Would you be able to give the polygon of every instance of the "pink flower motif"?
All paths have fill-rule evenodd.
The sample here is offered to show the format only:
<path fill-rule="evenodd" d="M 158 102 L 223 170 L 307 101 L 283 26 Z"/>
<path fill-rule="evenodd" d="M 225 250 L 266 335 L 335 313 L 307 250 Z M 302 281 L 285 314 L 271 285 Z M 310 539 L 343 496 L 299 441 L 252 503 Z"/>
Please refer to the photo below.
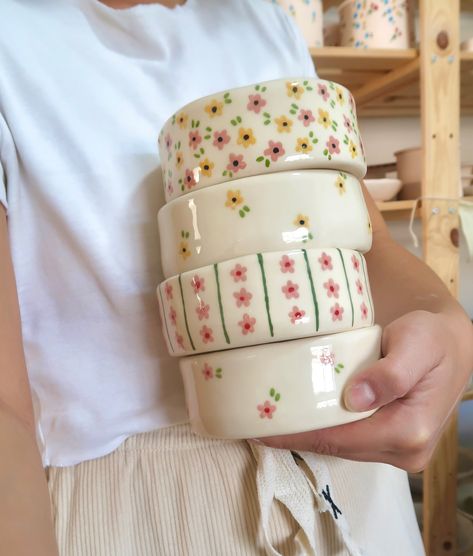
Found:
<path fill-rule="evenodd" d="M 202 340 L 205 344 L 210 343 L 214 341 L 213 333 L 212 329 L 205 325 L 200 329 L 200 334 L 202 338 Z"/>
<path fill-rule="evenodd" d="M 300 309 L 296 306 L 293 306 L 292 311 L 289 312 L 288 315 L 290 319 L 292 324 L 298 324 L 303 322 L 305 314 L 306 314 L 304 310 Z"/>
<path fill-rule="evenodd" d="M 339 291 L 340 287 L 334 280 L 330 278 L 328 281 L 323 284 L 325 289 L 327 290 L 327 293 L 328 297 L 333 297 L 338 299 L 339 295 Z"/>
<path fill-rule="evenodd" d="M 243 155 L 237 155 L 233 153 L 232 152 L 229 156 L 229 163 L 226 168 L 226 169 L 235 173 L 236 173 L 241 169 L 245 169 L 247 165 L 246 163 L 243 159 Z"/>
<path fill-rule="evenodd" d="M 288 280 L 286 284 L 281 289 L 287 299 L 294 298 L 298 298 L 299 294 L 298 290 L 299 288 L 298 284 L 293 283 L 291 280 Z"/>
<path fill-rule="evenodd" d="M 206 381 L 212 379 L 214 375 L 213 372 L 213 368 L 207 363 L 205 363 L 203 368 L 202 370 L 202 374 L 203 374 Z"/>
<path fill-rule="evenodd" d="M 185 349 L 184 347 L 183 336 L 181 335 L 176 331 L 175 336 L 177 345 L 183 350 Z"/>
<path fill-rule="evenodd" d="M 202 141 L 202 137 L 197 129 L 189 132 L 189 147 L 193 149 L 194 150 L 196 150 L 198 146 Z"/>
<path fill-rule="evenodd" d="M 171 307 L 169 312 L 169 316 L 171 323 L 175 326 L 176 326 L 176 322 L 177 316 L 176 309 L 175 311 L 174 307 Z"/>
<path fill-rule="evenodd" d="M 186 169 L 185 174 L 185 183 L 188 189 L 191 189 L 196 183 L 193 171 L 189 169 Z"/>
<path fill-rule="evenodd" d="M 281 272 L 286 273 L 288 272 L 293 274 L 294 270 L 295 261 L 287 255 L 283 255 L 280 261 Z"/>
<path fill-rule="evenodd" d="M 232 269 L 230 273 L 232 276 L 235 282 L 243 281 L 243 282 L 247 280 L 247 275 L 246 277 L 247 269 L 247 268 L 239 264 L 236 264 L 234 268 Z"/>
<path fill-rule="evenodd" d="M 353 254 L 351 259 L 352 261 L 353 267 L 358 273 L 360 268 L 360 263 L 358 258 L 354 255 Z"/>
<path fill-rule="evenodd" d="M 215 131 L 214 134 L 214 138 L 213 145 L 219 149 L 221 151 L 224 147 L 230 140 L 231 139 L 226 130 L 221 130 L 223 131 Z"/>
<path fill-rule="evenodd" d="M 174 190 L 172 183 L 172 180 L 168 180 L 166 188 L 168 195 L 171 196 L 173 194 Z"/>
<path fill-rule="evenodd" d="M 165 291 L 166 299 L 168 300 L 172 300 L 173 298 L 173 288 L 172 286 L 169 282 L 165 284 Z"/>
<path fill-rule="evenodd" d="M 340 145 L 339 147 L 340 142 L 339 140 L 332 136 L 330 136 L 326 144 L 327 147 L 331 155 L 340 153 Z"/>
<path fill-rule="evenodd" d="M 245 313 L 243 316 L 243 320 L 238 323 L 242 330 L 243 335 L 247 335 L 249 333 L 253 333 L 254 331 L 254 326 L 256 322 L 256 319 L 250 316 L 249 314 Z"/>
<path fill-rule="evenodd" d="M 210 306 L 202 301 L 201 302 L 196 308 L 196 312 L 199 319 L 199 321 L 209 318 L 209 314 Z"/>
<path fill-rule="evenodd" d="M 368 318 L 368 309 L 365 303 L 363 302 L 360 307 L 362 316 L 362 319 L 365 320 Z"/>
<path fill-rule="evenodd" d="M 363 294 L 363 285 L 360 279 L 357 279 L 356 283 L 357 293 L 361 295 Z"/>
<path fill-rule="evenodd" d="M 191 282 L 193 289 L 196 294 L 202 291 L 205 291 L 205 279 L 201 277 L 197 274 L 195 274 L 191 281 Z"/>
<path fill-rule="evenodd" d="M 322 364 L 327 365 L 333 365 L 335 361 L 335 356 L 333 352 L 329 352 L 325 351 L 320 354 L 319 359 Z"/>
<path fill-rule="evenodd" d="M 322 97 L 324 101 L 327 101 L 329 99 L 330 95 L 327 88 L 325 84 L 318 84 L 318 92 Z"/>
<path fill-rule="evenodd" d="M 253 295 L 244 288 L 241 288 L 239 292 L 234 292 L 233 295 L 235 298 L 237 307 L 241 307 L 242 305 L 246 307 L 250 306 L 250 300 L 252 299 Z"/>
<path fill-rule="evenodd" d="M 165 144 L 166 150 L 169 152 L 171 150 L 172 144 L 172 139 L 169 133 L 168 133 L 165 138 Z"/>
<path fill-rule="evenodd" d="M 311 110 L 307 110 L 301 109 L 299 113 L 298 119 L 302 122 L 305 127 L 309 126 L 311 122 L 315 121 L 315 117 L 313 115 Z"/>
<path fill-rule="evenodd" d="M 257 405 L 257 409 L 260 413 L 260 418 L 265 418 L 272 419 L 273 415 L 276 410 L 277 409 L 275 405 L 271 405 L 270 401 L 266 400 L 263 404 L 259 404 Z"/>
<path fill-rule="evenodd" d="M 348 118 L 344 113 L 344 124 L 347 130 L 347 131 L 351 133 L 353 130 L 352 122 L 350 118 Z"/>
<path fill-rule="evenodd" d="M 332 261 L 332 257 L 324 252 L 322 252 L 321 256 L 318 260 L 321 266 L 322 270 L 332 270 L 333 268 Z"/>
<path fill-rule="evenodd" d="M 283 156 L 285 153 L 285 151 L 281 142 L 275 142 L 271 140 L 268 143 L 268 148 L 264 150 L 264 155 L 270 157 L 273 162 L 277 161 L 279 157 Z"/>
<path fill-rule="evenodd" d="M 330 310 L 332 315 L 332 319 L 334 322 L 338 320 L 342 322 L 343 316 L 344 308 L 339 305 L 337 302 Z"/>
<path fill-rule="evenodd" d="M 256 94 L 254 95 L 249 95 L 249 101 L 247 105 L 247 109 L 256 113 L 257 114 L 259 114 L 260 110 L 267 104 L 266 100 L 262 98 L 260 94 Z"/>

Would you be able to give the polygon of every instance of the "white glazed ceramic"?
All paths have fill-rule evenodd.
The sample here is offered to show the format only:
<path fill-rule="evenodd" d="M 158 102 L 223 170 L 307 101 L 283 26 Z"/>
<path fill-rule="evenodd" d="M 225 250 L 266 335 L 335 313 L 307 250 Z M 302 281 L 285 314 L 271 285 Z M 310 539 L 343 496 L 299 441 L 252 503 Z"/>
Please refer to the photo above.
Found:
<path fill-rule="evenodd" d="M 257 252 L 267 252 L 295 248 L 340 247 L 366 252 L 370 249 L 372 238 L 370 221 L 358 178 L 340 172 L 324 170 L 305 170 L 298 172 L 283 172 L 250 177 L 193 192 L 167 203 L 158 213 L 163 270 L 165 278 L 210 264 Z"/>
<path fill-rule="evenodd" d="M 353 98 L 349 91 L 342 86 L 332 82 L 310 78 L 271 81 L 218 93 L 198 100 L 181 109 L 167 121 L 160 133 L 158 142 L 163 174 L 166 202 L 192 190 L 244 177 L 286 170 L 317 169 L 325 168 L 349 172 L 362 179 L 367 169 L 359 134 Z"/>
<path fill-rule="evenodd" d="M 365 179 L 364 182 L 368 190 L 372 197 L 376 201 L 388 201 L 392 199 L 397 195 L 400 190 L 402 186 L 401 180 L 392 178 L 380 178 L 378 179 Z"/>
<path fill-rule="evenodd" d="M 180 359 L 180 366 L 184 382 L 188 412 L 193 431 L 199 434 L 223 438 L 249 438 L 294 433 L 340 425 L 367 417 L 374 412 L 356 413 L 345 410 L 342 395 L 344 386 L 349 377 L 377 360 L 380 355 L 381 327 L 375 326 L 338 334 L 213 353 Z"/>
<path fill-rule="evenodd" d="M 407 2 L 403 0 L 346 0 L 339 8 L 341 24 L 341 45 L 359 48 L 398 48 L 403 49 L 408 48 L 411 34 L 410 23 Z"/>
<path fill-rule="evenodd" d="M 365 260 L 357 251 L 334 248 L 274 252 L 241 257 L 188 272 L 164 281 L 158 288 L 157 294 L 161 309 L 164 333 L 170 354 L 178 356 L 345 331 L 350 329 L 371 326 L 374 321 L 373 309 Z"/>
<path fill-rule="evenodd" d="M 295 21 L 306 41 L 308 48 L 324 46 L 323 33 L 323 9 L 322 0 L 272 0 L 272 2 L 281 6 L 289 15 L 293 17 Z"/>

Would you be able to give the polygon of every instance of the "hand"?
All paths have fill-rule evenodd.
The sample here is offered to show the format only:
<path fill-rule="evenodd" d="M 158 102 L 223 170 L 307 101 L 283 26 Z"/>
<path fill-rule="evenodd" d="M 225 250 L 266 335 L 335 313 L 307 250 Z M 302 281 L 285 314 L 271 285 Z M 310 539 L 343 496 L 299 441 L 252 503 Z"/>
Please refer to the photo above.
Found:
<path fill-rule="evenodd" d="M 384 328 L 382 342 L 383 358 L 359 373 L 347 384 L 344 393 L 345 404 L 351 411 L 362 411 L 382 407 L 368 419 L 340 426 L 297 434 L 259 439 L 266 445 L 278 448 L 296 449 L 341 457 L 352 460 L 388 463 L 411 472 L 418 472 L 427 465 L 444 426 L 462 395 L 473 367 L 473 328 L 467 320 L 457 316 L 432 313 L 425 311 L 414 311 L 399 318 Z"/>

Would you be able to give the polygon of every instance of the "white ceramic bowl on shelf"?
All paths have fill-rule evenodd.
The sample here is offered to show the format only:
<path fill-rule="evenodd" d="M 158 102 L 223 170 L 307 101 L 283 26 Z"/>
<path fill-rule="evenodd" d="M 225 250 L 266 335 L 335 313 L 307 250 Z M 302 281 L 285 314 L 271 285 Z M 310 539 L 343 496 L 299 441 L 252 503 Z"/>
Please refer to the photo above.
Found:
<path fill-rule="evenodd" d="M 179 356 L 214 351 L 345 331 L 350 329 L 371 326 L 374 322 L 373 307 L 365 260 L 359 252 L 346 249 L 328 248 L 274 252 L 245 256 L 184 273 L 160 283 L 157 293 L 165 338 L 170 355 Z"/>
<path fill-rule="evenodd" d="M 347 0 L 338 7 L 341 23 L 341 45 L 359 48 L 392 48 L 405 49 L 409 47 L 410 38 L 412 34 L 410 26 L 412 21 L 409 15 L 408 4 L 405 0 L 390 0 L 369 2 L 357 0 Z"/>
<path fill-rule="evenodd" d="M 267 252 L 295 248 L 340 247 L 366 252 L 370 249 L 372 240 L 370 220 L 358 179 L 343 173 L 327 170 L 305 170 L 297 172 L 282 172 L 251 177 L 217 185 L 187 194 L 166 204 L 158 213 L 163 271 L 165 278 L 207 265 L 258 252 Z"/>
<path fill-rule="evenodd" d="M 344 386 L 349 377 L 376 361 L 380 355 L 381 328 L 376 326 L 338 334 L 213 353 L 180 359 L 180 366 L 184 382 L 188 411 L 192 428 L 198 434 L 222 438 L 249 438 L 294 433 L 340 425 L 367 417 L 374 412 L 356 413 L 346 410 L 342 400 Z"/>
<path fill-rule="evenodd" d="M 362 179 L 366 171 L 366 164 L 358 128 L 353 97 L 347 89 L 333 82 L 311 78 L 296 78 L 271 81 L 218 93 L 198 100 L 185 106 L 169 119 L 160 132 L 158 142 L 163 174 L 166 202 L 190 191 L 245 177 L 282 171 L 308 169 L 329 169 L 343 171 Z"/>
<path fill-rule="evenodd" d="M 294 18 L 296 24 L 299 28 L 309 48 L 324 46 L 323 27 L 323 9 L 322 0 L 272 0 L 272 2 L 281 6 L 290 16 Z"/>
<path fill-rule="evenodd" d="M 392 178 L 380 178 L 378 179 L 365 179 L 364 182 L 370 194 L 375 201 L 388 201 L 394 198 L 399 192 L 402 186 L 401 180 Z"/>

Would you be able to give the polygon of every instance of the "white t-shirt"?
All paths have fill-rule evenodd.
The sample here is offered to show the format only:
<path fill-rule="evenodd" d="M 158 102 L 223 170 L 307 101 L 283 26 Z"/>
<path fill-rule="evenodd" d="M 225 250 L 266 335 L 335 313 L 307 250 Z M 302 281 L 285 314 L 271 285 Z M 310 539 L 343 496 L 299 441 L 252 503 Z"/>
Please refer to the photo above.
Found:
<path fill-rule="evenodd" d="M 162 279 L 156 213 L 164 201 L 155 139 L 163 123 L 175 110 L 195 98 L 228 88 L 274 78 L 315 75 L 304 42 L 292 23 L 277 6 L 262 0 L 191 0 L 173 10 L 154 4 L 116 11 L 94 0 L 0 0 L 0 160 L 3 180 L 0 184 L 0 201 L 8 206 L 10 241 L 19 297 L 26 362 L 29 373 L 44 465 L 69 465 L 109 453 L 129 435 L 185 421 L 186 413 L 177 361 L 167 355 L 161 333 L 155 289 Z"/>

